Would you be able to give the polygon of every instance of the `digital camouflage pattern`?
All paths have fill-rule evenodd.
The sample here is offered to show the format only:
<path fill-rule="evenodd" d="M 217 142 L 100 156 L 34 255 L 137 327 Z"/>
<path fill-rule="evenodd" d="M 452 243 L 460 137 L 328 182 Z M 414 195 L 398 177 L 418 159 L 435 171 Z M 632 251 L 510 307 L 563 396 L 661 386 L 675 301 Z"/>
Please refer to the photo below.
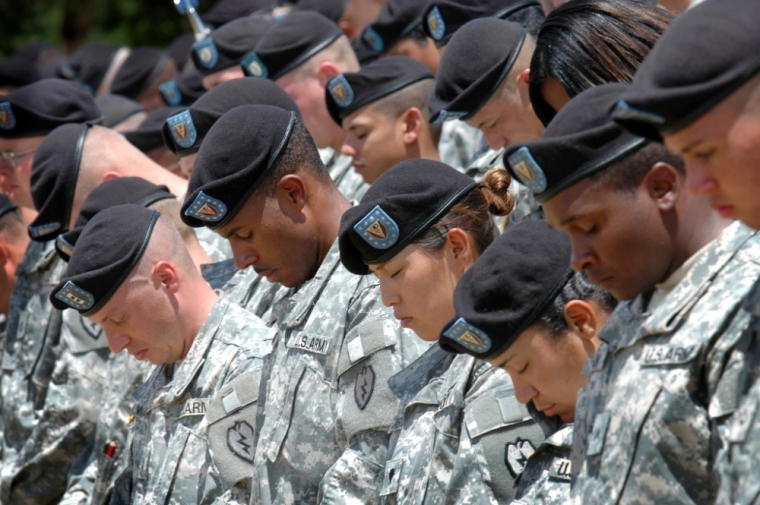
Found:
<path fill-rule="evenodd" d="M 320 156 L 330 174 L 331 178 L 342 195 L 349 200 L 360 200 L 369 187 L 364 181 L 363 177 L 356 172 L 353 168 L 352 161 L 352 157 L 336 153 L 331 147 L 319 150 Z"/>
<path fill-rule="evenodd" d="M 487 149 L 487 144 L 484 136 L 480 130 L 470 126 L 463 121 L 448 121 L 442 124 L 441 136 L 438 144 L 439 156 L 441 161 L 464 173 L 470 167 L 469 162 L 486 149 Z"/>
<path fill-rule="evenodd" d="M 271 312 L 274 302 L 287 294 L 288 289 L 277 283 L 273 284 L 267 281 L 265 277 L 259 276 L 251 266 L 243 270 L 239 270 L 225 285 L 222 290 L 230 301 L 240 306 L 263 320 L 267 324 L 271 323 Z"/>
<path fill-rule="evenodd" d="M 232 250 L 228 240 L 206 227 L 202 227 L 193 229 L 202 248 L 215 264 L 233 258 Z"/>
<path fill-rule="evenodd" d="M 400 410 L 390 430 L 392 437 L 381 490 L 382 504 L 418 504 L 441 505 L 449 503 L 495 505 L 514 497 L 515 472 L 521 470 L 522 453 L 516 458 L 507 458 L 509 447 L 535 448 L 544 438 L 540 429 L 531 419 L 527 410 L 515 400 L 513 384 L 507 373 L 468 355 L 452 355 L 434 345 L 411 365 L 390 379 L 390 387 L 400 400 Z"/>
<path fill-rule="evenodd" d="M 196 337 L 186 357 L 178 363 L 153 367 L 150 378 L 134 392 L 135 416 L 130 432 L 128 469 L 131 473 L 131 504 L 151 504 L 156 503 L 178 505 L 209 504 L 232 488 L 237 488 L 236 500 L 247 501 L 254 447 L 253 423 L 256 398 L 263 357 L 271 350 L 273 331 L 249 313 L 220 297 Z M 240 477 L 234 483 L 226 479 L 231 473 Z M 113 492 L 121 496 L 118 489 Z"/>
<path fill-rule="evenodd" d="M 643 296 L 619 305 L 599 335 L 606 343 L 588 360 L 584 369 L 589 381 L 578 396 L 572 457 L 573 484 L 572 493 L 574 503 L 712 503 L 717 493 L 712 460 L 726 439 L 728 422 L 737 405 L 736 390 L 742 362 L 729 359 L 749 320 L 749 314 L 741 308 L 742 300 L 760 273 L 760 242 L 755 232 L 736 222 L 729 227 L 703 252 L 684 278 L 651 313 L 644 310 Z"/>
<path fill-rule="evenodd" d="M 571 479 L 571 455 L 573 435 L 573 424 L 566 424 L 547 437 L 528 460 L 525 469 L 519 476 L 517 480 L 516 498 L 512 501 L 510 505 L 536 504 L 549 505 L 565 505 L 570 502 Z"/>
<path fill-rule="evenodd" d="M 95 433 L 94 441 L 89 450 L 79 456 L 79 468 L 71 470 L 66 495 L 60 500 L 60 505 L 107 505 L 110 501 L 114 480 L 125 468 L 127 461 L 124 449 L 128 438 L 129 426 L 129 419 L 134 411 L 134 399 L 131 394 L 143 384 L 150 370 L 150 363 L 138 361 L 125 352 L 112 354 L 107 366 L 106 381 Z"/>
<path fill-rule="evenodd" d="M 275 304 L 271 315 L 278 329 L 272 353 L 265 361 L 257 415 L 257 444 L 251 504 L 255 504 L 378 503 L 389 437 L 388 430 L 398 409 L 398 401 L 388 387 L 387 380 L 418 357 L 426 345 L 413 334 L 400 328 L 391 311 L 382 305 L 378 283 L 370 276 L 357 276 L 350 273 L 340 263 L 337 240 L 328 252 L 315 276 Z"/>

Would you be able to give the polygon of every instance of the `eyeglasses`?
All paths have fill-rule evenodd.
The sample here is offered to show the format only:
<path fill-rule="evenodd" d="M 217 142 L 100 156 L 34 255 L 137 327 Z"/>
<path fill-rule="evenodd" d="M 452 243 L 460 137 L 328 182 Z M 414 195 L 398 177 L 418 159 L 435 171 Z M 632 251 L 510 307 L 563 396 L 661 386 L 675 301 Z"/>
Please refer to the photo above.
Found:
<path fill-rule="evenodd" d="M 19 159 L 30 154 L 32 154 L 37 150 L 36 149 L 28 151 L 21 153 L 16 153 L 12 151 L 0 151 L 0 159 L 12 169 L 17 169 Z"/>

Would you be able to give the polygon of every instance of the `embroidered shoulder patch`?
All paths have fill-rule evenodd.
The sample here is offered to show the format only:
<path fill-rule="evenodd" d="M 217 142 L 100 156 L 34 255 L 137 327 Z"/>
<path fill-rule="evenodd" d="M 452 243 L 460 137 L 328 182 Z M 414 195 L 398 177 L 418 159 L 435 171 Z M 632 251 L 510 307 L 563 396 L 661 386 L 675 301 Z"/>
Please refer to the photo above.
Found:
<path fill-rule="evenodd" d="M 185 211 L 186 216 L 209 222 L 217 222 L 224 218 L 227 212 L 227 207 L 225 203 L 200 191 L 194 201 Z"/>
<path fill-rule="evenodd" d="M 371 246 L 376 249 L 384 250 L 389 248 L 396 244 L 399 239 L 400 232 L 398 226 L 392 218 L 378 205 L 377 205 L 360 221 L 354 226 L 354 230 Z"/>
<path fill-rule="evenodd" d="M 55 294 L 55 298 L 75 309 L 81 311 L 86 311 L 94 305 L 94 296 L 89 292 L 79 287 L 71 281 L 67 281 L 65 285 Z"/>
<path fill-rule="evenodd" d="M 547 179 L 545 174 L 541 167 L 535 160 L 527 147 L 522 147 L 509 156 L 508 161 L 515 174 L 523 184 L 535 193 L 542 193 L 547 188 Z"/>
<path fill-rule="evenodd" d="M 193 50 L 197 56 L 202 66 L 207 69 L 212 69 L 218 63 L 218 50 L 212 37 L 208 37 L 193 44 Z"/>
<path fill-rule="evenodd" d="M 230 450 L 233 454 L 242 459 L 251 463 L 254 461 L 255 451 L 254 442 L 255 436 L 255 430 L 247 421 L 236 421 L 227 431 L 227 443 Z"/>
<path fill-rule="evenodd" d="M 161 84 L 159 87 L 159 91 L 167 105 L 172 106 L 177 106 L 181 103 L 182 99 L 182 94 L 178 87 L 176 80 L 172 80 Z"/>
<path fill-rule="evenodd" d="M 514 441 L 507 443 L 505 447 L 505 463 L 512 476 L 516 477 L 523 472 L 531 455 L 535 452 L 535 448 L 529 440 L 519 438 Z"/>
<path fill-rule="evenodd" d="M 446 26 L 438 6 L 435 6 L 428 15 L 427 20 L 427 24 L 433 39 L 439 41 L 444 37 L 446 30 Z"/>
<path fill-rule="evenodd" d="M 353 101 L 355 97 L 354 91 L 343 74 L 339 74 L 330 81 L 327 87 L 330 94 L 334 101 L 342 108 L 348 107 Z"/>
<path fill-rule="evenodd" d="M 269 74 L 268 70 L 265 64 L 263 63 L 255 52 L 249 52 L 241 61 L 241 65 L 246 75 L 256 77 L 267 78 Z"/>
<path fill-rule="evenodd" d="M 362 410 L 364 410 L 368 404 L 374 391 L 375 380 L 376 376 L 373 367 L 370 365 L 365 365 L 361 369 L 357 374 L 355 386 L 355 399 L 358 407 Z"/>
<path fill-rule="evenodd" d="M 372 26 L 368 26 L 362 34 L 362 39 L 375 51 L 379 53 L 384 50 L 384 42 L 382 38 L 378 33 Z"/>
<path fill-rule="evenodd" d="M 176 144 L 181 147 L 186 149 L 192 147 L 195 143 L 197 139 L 197 132 L 191 115 L 189 110 L 185 110 L 175 115 L 170 117 L 166 121 L 169 127 L 170 132 Z"/>
<path fill-rule="evenodd" d="M 480 353 L 486 352 L 490 350 L 492 346 L 491 340 L 485 332 L 467 322 L 464 318 L 459 318 L 443 335 L 456 341 L 464 347 L 472 351 Z"/>
<path fill-rule="evenodd" d="M 13 112 L 10 102 L 2 102 L 0 105 L 0 129 L 6 130 L 10 130 L 14 128 L 16 124 L 16 119 Z"/>
<path fill-rule="evenodd" d="M 28 228 L 30 236 L 34 238 L 38 238 L 47 235 L 56 231 L 62 228 L 61 223 L 57 222 L 49 223 Z"/>
<path fill-rule="evenodd" d="M 467 115 L 467 112 L 459 111 L 453 111 L 443 110 L 438 113 L 432 124 L 441 124 L 450 121 L 457 120 Z"/>
<path fill-rule="evenodd" d="M 632 107 L 628 103 L 621 99 L 616 105 L 611 114 L 613 118 L 628 120 L 634 120 L 654 124 L 665 124 L 665 118 L 660 115 Z"/>

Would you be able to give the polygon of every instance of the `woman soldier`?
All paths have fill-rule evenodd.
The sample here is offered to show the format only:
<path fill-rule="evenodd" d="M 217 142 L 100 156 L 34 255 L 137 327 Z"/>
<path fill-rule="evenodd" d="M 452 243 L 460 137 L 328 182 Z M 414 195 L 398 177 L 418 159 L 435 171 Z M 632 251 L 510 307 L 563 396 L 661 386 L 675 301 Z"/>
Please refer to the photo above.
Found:
<path fill-rule="evenodd" d="M 446 322 L 454 316 L 453 293 L 457 282 L 498 234 L 492 215 L 508 214 L 515 202 L 507 190 L 511 177 L 503 170 L 491 170 L 480 184 L 441 162 L 415 159 L 400 163 L 379 177 L 359 203 L 342 216 L 339 242 L 342 262 L 349 271 L 362 275 L 374 274 L 379 281 L 384 304 L 393 308 L 395 317 L 425 340 L 435 342 Z M 391 428 L 391 437 L 381 492 L 383 504 L 429 504 L 452 503 L 487 504 L 506 503 L 514 497 L 514 482 L 530 455 L 544 438 L 541 429 L 532 421 L 526 408 L 517 402 L 508 374 L 468 355 L 454 356 L 433 345 L 423 356 L 389 380 L 389 385 L 400 400 L 399 412 Z"/>
<path fill-rule="evenodd" d="M 438 344 L 448 352 L 465 354 L 484 360 L 507 371 L 512 379 L 517 400 L 527 406 L 533 417 L 544 430 L 547 438 L 530 458 L 517 483 L 516 499 L 519 503 L 564 504 L 569 501 L 570 483 L 570 455 L 577 393 L 587 381 L 582 371 L 587 358 L 595 353 L 600 344 L 598 333 L 617 303 L 613 298 L 593 285 L 580 273 L 573 273 L 569 265 L 570 241 L 564 234 L 550 229 L 544 221 L 528 221 L 510 228 L 492 244 L 458 283 L 454 298 L 456 315 L 445 325 Z"/>

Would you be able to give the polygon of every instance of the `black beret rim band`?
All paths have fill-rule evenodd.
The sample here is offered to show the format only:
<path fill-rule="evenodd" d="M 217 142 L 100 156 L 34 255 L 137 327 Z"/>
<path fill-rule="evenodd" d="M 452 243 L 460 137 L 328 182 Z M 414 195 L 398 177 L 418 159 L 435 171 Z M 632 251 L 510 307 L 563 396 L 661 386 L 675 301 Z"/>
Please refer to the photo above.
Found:
<path fill-rule="evenodd" d="M 282 68 L 276 73 L 269 77 L 273 81 L 279 78 L 298 67 L 304 63 L 313 56 L 326 48 L 343 35 L 343 32 L 339 30 L 319 44 L 307 51 L 306 51 L 287 65 Z"/>
<path fill-rule="evenodd" d="M 146 208 L 155 203 L 162 200 L 171 199 L 177 199 L 172 193 L 165 191 L 159 191 L 147 197 L 138 203 L 137 204 Z"/>
<path fill-rule="evenodd" d="M 520 11 L 530 7 L 541 7 L 540 1 L 534 0 L 525 0 L 525 1 L 516 3 L 492 16 L 492 17 L 500 19 L 504 19 Z"/>
<path fill-rule="evenodd" d="M 349 115 L 367 105 L 374 103 L 407 87 L 418 82 L 428 79 L 434 79 L 433 74 L 427 74 L 418 76 L 400 83 L 393 87 L 385 90 L 383 90 L 376 94 L 354 103 L 343 109 L 339 110 L 338 116 L 343 120 Z M 340 122 L 338 126 L 342 126 Z"/>
<path fill-rule="evenodd" d="M 31 132 L 27 132 L 17 135 L 12 135 L 0 136 L 0 138 L 14 139 L 19 138 L 28 138 L 38 136 L 46 136 L 59 126 L 61 126 L 68 123 L 60 123 L 55 126 L 48 129 L 37 131 Z M 89 126 L 98 125 L 102 125 L 104 118 L 103 116 L 98 118 L 81 123 Z"/>
<path fill-rule="evenodd" d="M 651 140 L 644 138 L 639 138 L 628 143 L 613 153 L 604 158 L 593 163 L 586 167 L 581 169 L 567 177 L 554 187 L 540 194 L 533 194 L 537 202 L 543 203 L 555 196 L 560 192 L 579 181 L 592 175 L 606 168 L 610 165 L 621 159 L 630 155 L 649 144 Z M 510 165 L 510 173 L 512 172 Z"/>
<path fill-rule="evenodd" d="M 369 263 L 365 263 L 366 265 L 385 263 L 394 257 L 408 245 L 426 231 L 459 201 L 472 190 L 481 185 L 475 181 L 471 181 L 455 193 L 428 218 L 406 237 L 398 242 L 396 245 L 387 251 L 383 255 Z"/>
<path fill-rule="evenodd" d="M 122 285 L 126 279 L 135 267 L 142 257 L 147 247 L 156 223 L 160 215 L 157 211 L 154 211 L 139 249 L 129 264 L 120 275 L 109 291 L 102 297 L 100 301 L 95 304 L 86 312 L 81 313 L 86 317 L 94 314 L 98 311 L 112 298 L 115 293 Z"/>
<path fill-rule="evenodd" d="M 422 24 L 422 18 L 418 17 L 413 21 L 406 26 L 397 36 L 386 43 L 384 48 L 381 54 L 385 55 L 396 43 L 408 36 L 415 29 Z"/>
<path fill-rule="evenodd" d="M 297 116 L 294 112 L 290 112 L 291 116 L 287 127 L 282 139 L 265 168 L 252 183 L 249 188 L 232 209 L 228 212 L 226 216 L 218 222 L 205 225 L 212 229 L 217 229 L 226 225 L 229 221 L 233 219 L 254 193 L 260 186 L 265 177 L 273 168 L 288 143 L 293 131 Z"/>
<path fill-rule="evenodd" d="M 677 132 L 693 123 L 710 110 L 740 88 L 760 72 L 760 65 L 750 71 L 733 85 L 728 87 L 720 93 L 715 94 L 710 100 L 708 100 L 688 114 L 680 119 L 670 126 L 657 128 L 658 132 L 662 135 L 668 135 Z"/>
<path fill-rule="evenodd" d="M 574 275 L 574 272 L 570 267 L 553 287 L 541 300 L 534 308 L 528 316 L 523 321 L 518 328 L 513 331 L 509 338 L 504 339 L 503 343 L 487 353 L 481 359 L 486 360 L 498 356 L 511 346 L 519 335 L 536 322 L 542 312 L 556 297 Z"/>

